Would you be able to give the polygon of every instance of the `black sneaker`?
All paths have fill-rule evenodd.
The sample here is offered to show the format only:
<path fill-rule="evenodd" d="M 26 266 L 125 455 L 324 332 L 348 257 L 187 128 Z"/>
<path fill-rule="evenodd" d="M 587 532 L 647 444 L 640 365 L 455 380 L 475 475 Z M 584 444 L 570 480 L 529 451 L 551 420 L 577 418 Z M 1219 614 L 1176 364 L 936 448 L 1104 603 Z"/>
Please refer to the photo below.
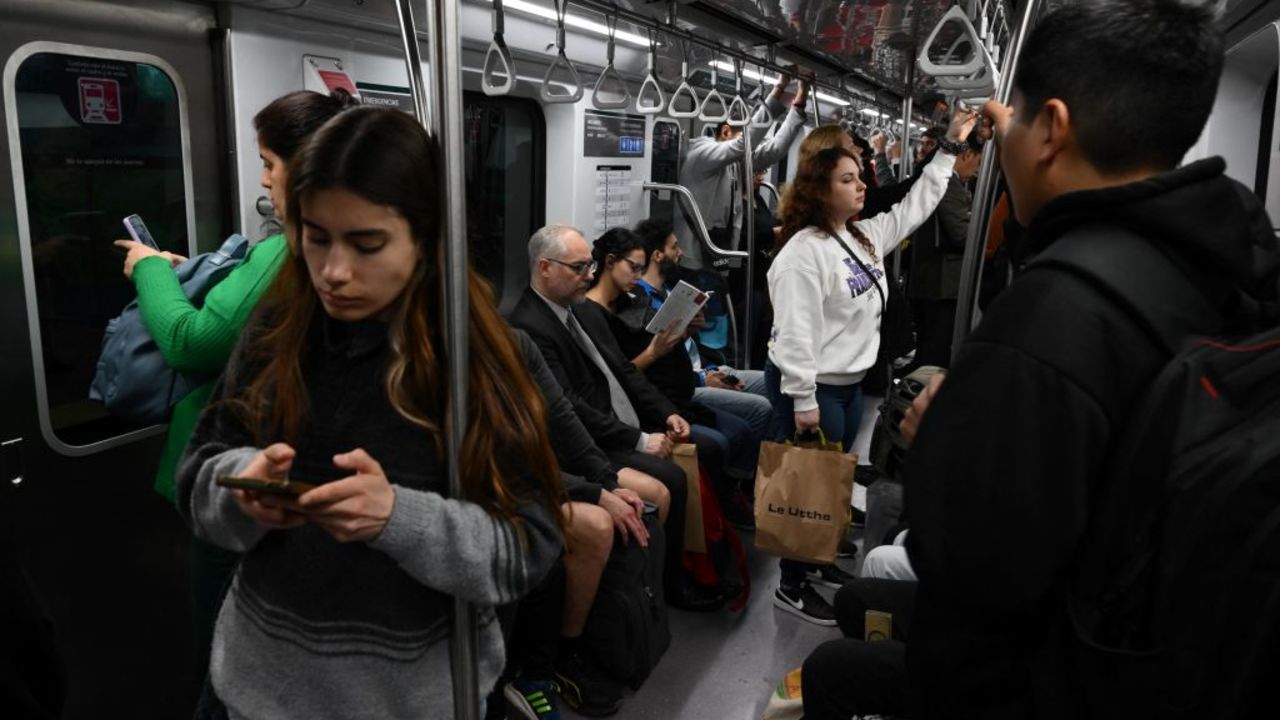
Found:
<path fill-rule="evenodd" d="M 775 591 L 774 605 L 809 622 L 824 626 L 837 626 L 833 607 L 810 585 L 806 583 L 793 591 L 784 590 L 781 586 Z"/>
<path fill-rule="evenodd" d="M 856 576 L 846 572 L 833 564 L 829 564 L 806 570 L 806 580 L 829 588 L 838 590 L 846 584 L 854 580 Z"/>
<path fill-rule="evenodd" d="M 589 717 L 605 717 L 617 713 L 621 705 L 622 689 L 619 684 L 600 676 L 595 669 L 586 663 L 579 654 L 574 653 L 558 660 L 554 675 L 556 688 L 561 698 L 578 714 Z"/>

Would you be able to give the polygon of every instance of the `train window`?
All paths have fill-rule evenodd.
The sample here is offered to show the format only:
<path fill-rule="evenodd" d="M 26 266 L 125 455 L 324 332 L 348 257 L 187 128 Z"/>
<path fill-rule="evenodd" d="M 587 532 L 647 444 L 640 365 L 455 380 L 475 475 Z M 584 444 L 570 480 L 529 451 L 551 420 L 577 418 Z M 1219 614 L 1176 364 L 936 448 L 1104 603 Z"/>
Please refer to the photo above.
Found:
<path fill-rule="evenodd" d="M 653 125 L 651 149 L 651 164 L 650 177 L 652 182 L 678 184 L 679 162 L 681 147 L 681 126 L 675 122 L 664 120 L 656 120 Z M 649 217 L 667 223 L 672 223 L 674 219 L 675 198 L 660 199 L 656 193 L 650 195 Z"/>
<path fill-rule="evenodd" d="M 1280 72 L 1273 72 L 1270 77 L 1262 105 L 1262 115 L 1259 134 L 1257 167 L 1254 187 L 1256 195 L 1263 203 L 1267 202 L 1269 171 L 1271 163 L 1271 142 L 1274 132 L 1278 83 L 1280 79 Z"/>
<path fill-rule="evenodd" d="M 136 296 L 122 272 L 122 256 L 111 241 L 127 236 L 121 219 L 139 213 L 162 249 L 190 255 L 194 236 L 184 92 L 173 69 L 155 56 L 41 42 L 22 46 L 6 63 L 4 91 L 34 372 L 42 431 L 51 448 L 70 455 L 88 454 L 155 431 L 111 416 L 87 396 L 107 322 Z"/>
<path fill-rule="evenodd" d="M 474 267 L 495 286 L 504 308 L 515 303 L 528 280 L 526 249 L 531 234 L 545 223 L 545 125 L 540 106 L 532 100 L 507 97 L 489 97 L 479 93 L 464 93 L 466 205 L 470 255 Z"/>

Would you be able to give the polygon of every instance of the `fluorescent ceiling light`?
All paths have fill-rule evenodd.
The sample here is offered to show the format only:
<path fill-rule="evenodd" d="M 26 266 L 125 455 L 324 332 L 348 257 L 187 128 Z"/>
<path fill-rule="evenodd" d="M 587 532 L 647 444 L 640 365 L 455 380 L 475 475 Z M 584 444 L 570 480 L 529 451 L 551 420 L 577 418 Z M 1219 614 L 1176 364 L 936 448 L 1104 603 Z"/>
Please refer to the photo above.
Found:
<path fill-rule="evenodd" d="M 779 78 L 770 78 L 757 71 L 744 67 L 742 73 L 745 78 L 759 81 L 768 84 L 775 84 Z M 822 92 L 816 92 L 817 99 L 823 102 L 843 107 L 850 105 L 848 101 L 842 99 Z M 733 64 L 725 61 L 718 60 L 709 64 L 720 70 L 731 73 L 735 71 Z"/>
<path fill-rule="evenodd" d="M 874 117 L 880 117 L 882 113 L 872 108 L 864 108 L 859 111 L 863 114 L 868 115 Z"/>
<path fill-rule="evenodd" d="M 536 16 L 553 21 L 557 20 L 555 11 L 551 8 L 545 7 L 523 0 L 504 0 L 504 9 L 517 11 Z M 607 37 L 608 31 L 607 25 L 572 14 L 566 14 L 565 21 L 566 26 L 590 31 Z M 616 39 L 647 50 L 649 46 L 648 38 L 619 29 L 615 34 Z"/>

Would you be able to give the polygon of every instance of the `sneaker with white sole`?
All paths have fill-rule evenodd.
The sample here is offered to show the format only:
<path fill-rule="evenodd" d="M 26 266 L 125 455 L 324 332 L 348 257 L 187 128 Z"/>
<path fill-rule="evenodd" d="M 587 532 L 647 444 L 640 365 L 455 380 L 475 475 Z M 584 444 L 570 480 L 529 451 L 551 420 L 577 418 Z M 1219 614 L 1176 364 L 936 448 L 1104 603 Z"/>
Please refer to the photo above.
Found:
<path fill-rule="evenodd" d="M 541 681 L 518 678 L 504 686 L 504 696 L 510 708 L 516 711 L 519 717 L 528 720 L 561 720 L 561 715 L 556 704 L 554 684 L 550 681 Z"/>
<path fill-rule="evenodd" d="M 846 572 L 834 564 L 828 564 L 808 569 L 805 576 L 808 581 L 833 589 L 838 590 L 848 583 L 854 580 L 856 576 Z"/>
<path fill-rule="evenodd" d="M 783 610 L 814 624 L 825 626 L 837 626 L 833 607 L 807 582 L 791 592 L 779 586 L 776 590 L 774 596 L 774 605 Z"/>

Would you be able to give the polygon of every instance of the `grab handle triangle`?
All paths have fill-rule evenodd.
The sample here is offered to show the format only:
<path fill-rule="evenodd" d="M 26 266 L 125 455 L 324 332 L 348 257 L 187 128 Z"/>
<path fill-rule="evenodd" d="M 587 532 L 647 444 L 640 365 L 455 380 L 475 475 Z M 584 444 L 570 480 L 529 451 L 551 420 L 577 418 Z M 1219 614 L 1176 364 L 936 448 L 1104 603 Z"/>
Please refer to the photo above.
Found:
<path fill-rule="evenodd" d="M 978 50 L 983 44 L 967 15 L 958 5 L 953 5 L 934 28 L 922 46 L 917 61 L 918 66 L 925 74 L 936 77 L 945 76 L 966 76 L 974 73 L 983 67 L 985 58 Z M 952 22 L 959 23 L 975 50 L 973 55 L 967 62 L 955 64 L 934 64 L 929 57 L 929 49 L 934 43 L 942 28 Z"/>
<path fill-rule="evenodd" d="M 501 35 L 495 35 L 487 51 L 482 71 L 482 91 L 489 96 L 500 96 L 509 94 L 513 89 L 517 81 L 517 77 L 512 56 Z M 501 83 L 496 80 L 498 74 L 505 75 L 505 79 Z"/>
<path fill-rule="evenodd" d="M 540 88 L 540 98 L 544 103 L 553 104 L 564 104 L 575 103 L 583 98 L 584 89 L 578 72 L 562 50 L 548 68 Z M 573 90 L 561 93 L 552 92 L 550 87 L 554 84 L 551 79 L 557 69 L 562 65 L 566 68 L 573 82 Z"/>

